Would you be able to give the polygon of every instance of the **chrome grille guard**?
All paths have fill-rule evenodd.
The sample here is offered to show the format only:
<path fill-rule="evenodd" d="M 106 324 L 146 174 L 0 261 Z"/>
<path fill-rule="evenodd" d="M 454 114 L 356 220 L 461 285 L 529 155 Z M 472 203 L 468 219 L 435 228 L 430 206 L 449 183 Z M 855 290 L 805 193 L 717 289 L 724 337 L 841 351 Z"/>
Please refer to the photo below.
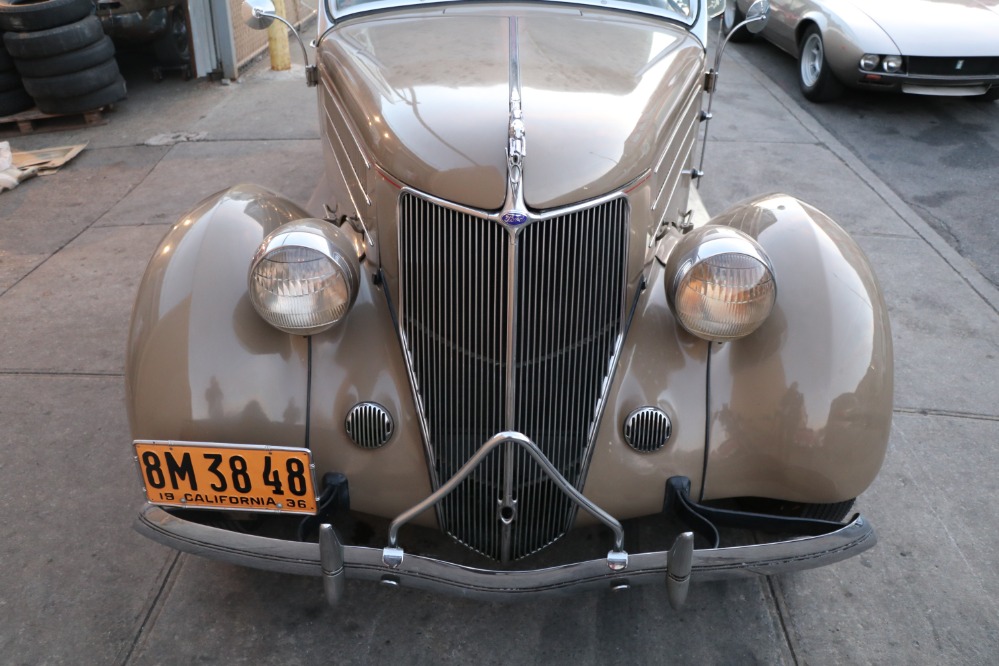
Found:
<path fill-rule="evenodd" d="M 278 572 L 323 577 L 327 600 L 334 605 L 342 596 L 346 578 L 376 581 L 392 587 L 401 586 L 490 600 L 531 598 L 594 589 L 622 589 L 641 584 L 666 583 L 670 605 L 678 609 L 684 603 L 690 581 L 766 576 L 828 565 L 858 554 L 873 546 L 877 539 L 872 525 L 859 514 L 846 524 L 817 520 L 780 517 L 709 508 L 697 504 L 689 498 L 689 479 L 674 476 L 667 482 L 665 512 L 682 520 L 693 530 L 680 533 L 668 551 L 627 554 L 623 547 L 625 533 L 620 523 L 571 486 L 530 439 L 516 432 L 502 432 L 490 439 L 466 465 L 429 497 L 393 520 L 386 548 L 346 545 L 329 522 L 319 526 L 319 543 L 278 539 L 230 531 L 184 519 L 182 509 L 172 513 L 151 504 L 143 507 L 134 528 L 147 537 L 178 550 L 230 563 Z M 593 514 L 614 533 L 614 544 L 607 557 L 530 570 L 495 570 L 475 568 L 422 555 L 406 553 L 397 544 L 398 529 L 409 520 L 443 499 L 491 450 L 504 445 L 518 447 L 533 457 L 575 504 Z M 802 535 L 782 541 L 719 548 L 717 525 L 735 526 Z M 694 531 L 706 538 L 710 547 L 694 549 Z"/>

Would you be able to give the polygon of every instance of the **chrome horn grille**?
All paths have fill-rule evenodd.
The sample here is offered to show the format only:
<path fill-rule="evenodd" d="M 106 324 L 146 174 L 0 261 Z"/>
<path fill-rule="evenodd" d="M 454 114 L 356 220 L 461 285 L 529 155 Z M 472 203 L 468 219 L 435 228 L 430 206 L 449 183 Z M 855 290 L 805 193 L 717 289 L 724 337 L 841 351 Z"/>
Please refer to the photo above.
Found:
<path fill-rule="evenodd" d="M 426 432 L 435 486 L 453 476 L 484 442 L 501 430 L 516 430 L 531 438 L 565 478 L 580 487 L 595 423 L 624 323 L 625 264 L 627 257 L 628 203 L 621 197 L 590 208 L 537 221 L 514 233 L 495 221 L 451 209 L 407 192 L 400 201 L 400 325 Z M 438 506 L 443 530 L 470 548 L 504 562 L 527 556 L 553 542 L 570 528 L 575 506 L 525 453 L 509 446 L 491 453 L 477 470 Z"/>

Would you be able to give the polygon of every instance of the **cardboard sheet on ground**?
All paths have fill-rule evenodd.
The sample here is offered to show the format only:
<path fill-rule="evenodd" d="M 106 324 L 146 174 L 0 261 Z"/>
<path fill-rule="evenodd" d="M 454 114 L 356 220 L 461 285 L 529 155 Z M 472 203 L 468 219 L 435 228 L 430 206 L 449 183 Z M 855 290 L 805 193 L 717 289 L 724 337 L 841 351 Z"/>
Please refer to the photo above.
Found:
<path fill-rule="evenodd" d="M 87 143 L 74 145 L 40 149 L 31 151 L 13 151 L 12 156 L 13 166 L 20 168 L 37 167 L 39 176 L 49 175 L 53 173 L 79 154 L 87 146 Z"/>
<path fill-rule="evenodd" d="M 37 175 L 43 176 L 52 174 L 76 156 L 86 147 L 87 143 L 68 146 L 64 146 L 27 151 L 12 151 L 7 142 L 0 142 L 0 192 L 12 189 L 22 182 Z"/>

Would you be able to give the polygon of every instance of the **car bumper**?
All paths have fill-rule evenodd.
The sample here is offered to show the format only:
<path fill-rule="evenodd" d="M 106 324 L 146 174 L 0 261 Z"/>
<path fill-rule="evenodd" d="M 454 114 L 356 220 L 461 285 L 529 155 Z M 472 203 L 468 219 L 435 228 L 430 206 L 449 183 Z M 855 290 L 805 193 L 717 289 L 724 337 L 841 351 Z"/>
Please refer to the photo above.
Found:
<path fill-rule="evenodd" d="M 899 91 L 912 94 L 943 96 L 973 96 L 986 94 L 991 87 L 999 87 L 999 76 L 935 76 L 929 75 L 870 73 L 860 71 L 857 86 L 864 88 L 885 89 Z"/>
<path fill-rule="evenodd" d="M 290 541 L 239 533 L 189 521 L 149 504 L 138 515 L 135 528 L 145 536 L 177 550 L 230 563 L 284 573 L 324 577 L 328 600 L 338 601 L 345 579 L 357 579 L 481 599 L 527 598 L 598 589 L 619 589 L 642 584 L 665 584 L 670 592 L 670 601 L 676 608 L 683 603 L 688 582 L 766 576 L 828 565 L 859 554 L 876 544 L 876 535 L 870 523 L 860 516 L 825 534 L 759 544 L 694 550 L 692 533 L 682 534 L 669 551 L 630 554 L 625 567 L 614 570 L 604 558 L 539 569 L 510 571 L 481 569 L 408 553 L 391 566 L 386 563 L 386 549 L 344 545 L 332 528 L 323 525 L 319 543 Z"/>

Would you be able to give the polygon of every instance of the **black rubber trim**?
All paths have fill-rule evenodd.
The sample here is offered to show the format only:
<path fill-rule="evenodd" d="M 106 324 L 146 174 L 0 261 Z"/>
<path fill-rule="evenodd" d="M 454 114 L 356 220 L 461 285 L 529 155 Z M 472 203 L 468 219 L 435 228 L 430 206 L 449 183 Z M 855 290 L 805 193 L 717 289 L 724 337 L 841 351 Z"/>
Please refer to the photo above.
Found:
<path fill-rule="evenodd" d="M 693 531 L 704 538 L 711 544 L 710 548 L 719 548 L 720 542 L 718 527 L 730 527 L 756 530 L 774 533 L 787 533 L 803 536 L 819 536 L 833 532 L 842 528 L 843 524 L 831 521 L 807 518 L 781 516 L 723 509 L 699 504 L 690 499 L 690 480 L 686 477 L 676 476 L 667 480 L 664 504 L 664 512 L 679 519 Z"/>

